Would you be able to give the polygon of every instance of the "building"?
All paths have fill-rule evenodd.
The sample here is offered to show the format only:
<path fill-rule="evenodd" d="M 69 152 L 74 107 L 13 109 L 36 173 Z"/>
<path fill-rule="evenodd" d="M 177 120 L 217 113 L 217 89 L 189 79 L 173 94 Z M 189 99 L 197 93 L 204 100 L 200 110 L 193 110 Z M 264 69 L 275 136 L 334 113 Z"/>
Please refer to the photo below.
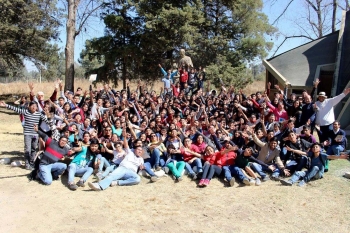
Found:
<path fill-rule="evenodd" d="M 318 92 L 323 91 L 330 97 L 340 94 L 346 87 L 350 87 L 350 11 L 343 12 L 340 30 L 322 37 L 318 39 L 302 45 L 279 55 L 263 61 L 266 71 L 266 82 L 271 82 L 272 88 L 276 83 L 282 88 L 286 89 L 288 94 L 292 93 L 301 94 L 304 89 L 311 91 L 314 80 L 319 79 L 320 83 L 318 87 Z M 335 112 L 343 128 L 350 129 L 350 99 L 348 95 L 341 103 L 336 106 Z"/>

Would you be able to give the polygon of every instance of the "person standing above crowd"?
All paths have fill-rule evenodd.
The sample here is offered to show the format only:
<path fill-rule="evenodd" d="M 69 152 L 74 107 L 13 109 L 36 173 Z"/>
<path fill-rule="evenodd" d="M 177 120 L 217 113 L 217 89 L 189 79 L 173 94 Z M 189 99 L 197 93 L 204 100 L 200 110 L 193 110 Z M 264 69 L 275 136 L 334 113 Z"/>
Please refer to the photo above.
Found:
<path fill-rule="evenodd" d="M 321 132 L 319 136 L 320 138 L 320 142 L 324 142 L 328 138 L 328 134 L 332 127 L 332 125 L 335 120 L 334 110 L 334 106 L 338 104 L 350 91 L 350 88 L 346 88 L 341 94 L 332 98 L 327 98 L 325 92 L 320 92 L 318 96 L 318 102 L 317 100 L 315 104 L 316 116 L 316 124 L 320 126 L 320 130 Z"/>

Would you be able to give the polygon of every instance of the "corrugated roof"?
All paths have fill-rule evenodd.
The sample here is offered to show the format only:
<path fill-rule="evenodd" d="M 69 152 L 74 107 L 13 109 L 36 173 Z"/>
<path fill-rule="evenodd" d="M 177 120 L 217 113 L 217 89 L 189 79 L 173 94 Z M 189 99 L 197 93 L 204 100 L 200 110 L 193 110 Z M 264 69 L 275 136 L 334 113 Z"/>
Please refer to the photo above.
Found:
<path fill-rule="evenodd" d="M 285 77 L 292 86 L 312 86 L 317 66 L 319 65 L 326 64 L 335 63 L 338 43 L 338 37 L 339 31 L 335 32 L 327 35 L 314 41 L 307 43 L 281 54 L 271 58 L 267 60 L 275 69 Z"/>

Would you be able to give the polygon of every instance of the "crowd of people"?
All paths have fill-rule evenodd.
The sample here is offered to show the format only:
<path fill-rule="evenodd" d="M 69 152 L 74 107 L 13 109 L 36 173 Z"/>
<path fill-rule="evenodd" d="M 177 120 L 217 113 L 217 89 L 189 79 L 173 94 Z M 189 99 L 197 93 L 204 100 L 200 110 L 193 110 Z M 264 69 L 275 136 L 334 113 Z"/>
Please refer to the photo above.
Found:
<path fill-rule="evenodd" d="M 175 182 L 180 182 L 185 174 L 200 187 L 206 187 L 215 176 L 221 178 L 226 185 L 234 187 L 235 181 L 241 185 L 259 185 L 268 180 L 280 181 L 283 186 L 296 184 L 303 186 L 312 179 L 321 179 L 328 168 L 328 159 L 348 159 L 346 134 L 335 119 L 333 107 L 350 92 L 350 88 L 345 89 L 341 94 L 329 99 L 324 92 L 318 92 L 317 88 L 319 81 L 315 80 L 313 89 L 310 94 L 305 90 L 300 97 L 292 93 L 288 98 L 278 85 L 273 86 L 278 90 L 270 95 L 270 82 L 262 92 L 248 93 L 223 84 L 220 90 L 210 90 L 210 81 L 206 79 L 205 69 L 198 69 L 182 67 L 174 71 L 164 69 L 159 65 L 164 86 L 160 91 L 150 90 L 140 80 L 134 90 L 127 81 L 127 89 L 116 90 L 106 84 L 96 91 L 90 85 L 90 90 L 64 91 L 62 83 L 58 80 L 50 98 L 45 98 L 44 93 L 40 91 L 35 94 L 33 84 L 29 84 L 30 93 L 28 100 L 25 96 L 13 106 L 1 101 L 0 106 L 18 112 L 23 128 L 25 151 L 25 168 L 31 171 L 31 177 L 47 185 L 58 179 L 67 169 L 68 175 L 68 189 L 75 190 L 87 184 L 92 190 L 101 191 L 111 186 L 135 185 L 141 183 L 140 171 L 144 171 L 151 183 L 159 181 L 163 175 L 172 177 Z M 97 182 L 86 182 L 93 173 Z M 314 137 L 314 132 L 318 132 L 318 137 Z M 77 175 L 80 179 L 75 182 Z"/>

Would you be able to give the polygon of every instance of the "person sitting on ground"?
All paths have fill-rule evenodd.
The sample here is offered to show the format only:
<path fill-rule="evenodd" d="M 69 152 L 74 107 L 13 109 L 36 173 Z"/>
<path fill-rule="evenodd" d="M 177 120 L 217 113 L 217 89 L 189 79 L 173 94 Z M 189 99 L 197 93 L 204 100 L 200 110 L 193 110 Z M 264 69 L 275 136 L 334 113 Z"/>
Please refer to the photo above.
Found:
<path fill-rule="evenodd" d="M 182 181 L 182 174 L 184 170 L 185 166 L 184 158 L 183 157 L 180 150 L 175 148 L 174 144 L 169 144 L 167 148 L 168 155 L 168 159 L 166 163 L 166 166 L 173 175 L 174 181 L 177 182 Z"/>
<path fill-rule="evenodd" d="M 194 144 L 193 145 L 191 139 L 187 137 L 187 138 L 184 139 L 184 147 L 182 148 L 180 148 L 181 153 L 183 156 L 186 163 L 186 169 L 188 172 L 190 177 L 194 180 L 198 179 L 197 178 L 197 174 L 194 172 L 193 167 L 196 166 L 197 168 L 198 173 L 203 173 L 201 159 L 200 160 L 201 156 L 198 149 Z"/>
<path fill-rule="evenodd" d="M 41 156 L 40 161 L 39 168 L 37 173 L 37 177 L 46 185 L 50 185 L 53 180 L 58 180 L 59 176 L 63 174 L 67 167 L 67 165 L 58 161 L 63 159 L 65 155 L 69 155 L 73 153 L 74 149 L 70 151 L 66 145 L 68 141 L 68 138 L 64 136 L 60 137 L 58 142 L 50 138 L 44 133 L 38 130 L 38 126 L 35 124 L 34 129 L 39 135 L 45 143 L 45 149 Z"/>
<path fill-rule="evenodd" d="M 306 185 L 312 179 L 322 179 L 325 171 L 326 159 L 346 159 L 350 157 L 346 155 L 335 156 L 333 155 L 328 155 L 322 152 L 322 146 L 318 143 L 314 143 L 311 147 L 311 152 L 306 152 L 299 150 L 295 150 L 291 148 L 287 147 L 287 150 L 300 155 L 305 156 L 310 159 L 309 167 L 307 171 L 297 171 L 287 180 L 280 180 L 282 185 L 291 186 L 296 183 L 301 179 L 303 179 L 297 185 L 301 187 Z"/>
<path fill-rule="evenodd" d="M 252 135 L 251 131 L 247 130 L 247 134 L 251 134 L 254 141 L 261 149 L 258 156 L 253 163 L 250 163 L 250 167 L 261 176 L 262 181 L 267 181 L 269 178 L 265 172 L 268 171 L 272 172 L 272 179 L 277 180 L 281 172 L 286 176 L 290 176 L 289 170 L 284 167 L 283 163 L 280 158 L 280 151 L 277 147 L 278 141 L 276 137 L 271 138 L 268 143 L 264 143 L 260 141 L 254 133 Z"/>
<path fill-rule="evenodd" d="M 334 121 L 333 126 L 333 130 L 330 130 L 328 134 L 328 141 L 325 142 L 325 145 L 328 146 L 327 153 L 329 155 L 335 155 L 339 156 L 341 152 L 343 152 L 346 147 L 346 134 L 344 130 L 340 129 L 340 122 L 338 121 Z"/>
<path fill-rule="evenodd" d="M 99 141 L 96 139 L 92 139 L 89 146 L 80 146 L 74 151 L 78 152 L 68 167 L 68 187 L 69 189 L 74 191 L 78 189 L 78 187 L 85 187 L 85 183 L 87 179 L 91 176 L 93 172 L 92 163 L 99 152 Z M 80 180 L 75 184 L 74 183 L 74 177 L 76 176 L 81 176 Z"/>
<path fill-rule="evenodd" d="M 139 184 L 141 180 L 139 175 L 137 173 L 138 169 L 143 169 L 143 164 L 144 162 L 142 156 L 141 158 L 142 152 L 142 147 L 140 146 L 135 147 L 133 153 L 130 149 L 127 140 L 126 130 L 124 127 L 123 130 L 122 135 L 124 139 L 124 148 L 126 152 L 125 157 L 118 167 L 104 179 L 97 183 L 93 183 L 89 182 L 88 184 L 91 189 L 97 191 L 105 190 L 110 186 L 112 187 L 117 185 L 121 186 L 128 185 L 134 185 Z"/>

